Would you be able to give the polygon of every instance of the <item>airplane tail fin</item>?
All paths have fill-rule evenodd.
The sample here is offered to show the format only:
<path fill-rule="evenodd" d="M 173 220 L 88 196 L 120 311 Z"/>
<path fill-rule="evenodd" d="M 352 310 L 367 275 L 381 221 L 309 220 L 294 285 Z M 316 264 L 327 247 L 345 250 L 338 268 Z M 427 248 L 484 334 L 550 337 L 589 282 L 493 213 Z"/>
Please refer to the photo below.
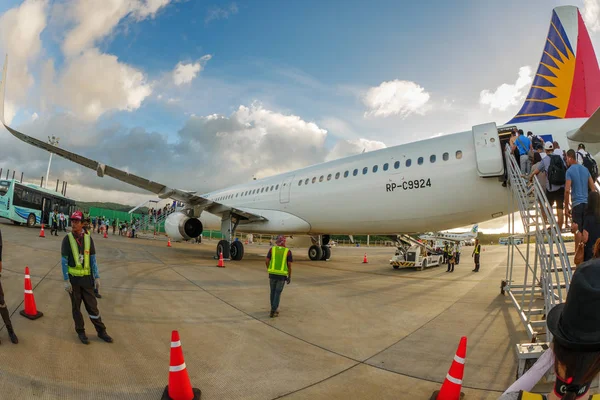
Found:
<path fill-rule="evenodd" d="M 478 234 L 478 224 L 475 224 L 472 229 L 471 232 L 476 234 L 477 232 Z"/>
<path fill-rule="evenodd" d="M 592 43 L 579 9 L 574 6 L 559 6 L 553 10 L 549 29 L 541 59 L 529 92 L 521 109 L 509 123 L 514 123 L 552 119 L 575 118 L 583 118 L 590 117 L 600 105 L 600 71 Z"/>

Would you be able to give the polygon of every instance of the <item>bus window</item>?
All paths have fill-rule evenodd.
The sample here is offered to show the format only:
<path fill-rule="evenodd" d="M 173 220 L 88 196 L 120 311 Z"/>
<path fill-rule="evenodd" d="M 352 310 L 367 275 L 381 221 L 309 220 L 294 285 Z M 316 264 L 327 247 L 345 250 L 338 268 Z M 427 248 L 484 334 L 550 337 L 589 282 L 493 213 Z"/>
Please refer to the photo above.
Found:
<path fill-rule="evenodd" d="M 8 191 L 10 187 L 10 181 L 0 181 L 0 196 L 5 196 Z"/>

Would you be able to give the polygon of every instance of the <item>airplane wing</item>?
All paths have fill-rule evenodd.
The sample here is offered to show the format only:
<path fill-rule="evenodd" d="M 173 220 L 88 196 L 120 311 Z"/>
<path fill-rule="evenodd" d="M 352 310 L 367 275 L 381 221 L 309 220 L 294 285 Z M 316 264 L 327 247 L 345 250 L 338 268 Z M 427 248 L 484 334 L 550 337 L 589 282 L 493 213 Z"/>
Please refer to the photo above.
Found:
<path fill-rule="evenodd" d="M 213 214 L 220 215 L 229 212 L 239 217 L 252 221 L 261 221 L 266 220 L 264 217 L 242 210 L 225 205 L 195 194 L 195 192 L 185 191 L 169 187 L 163 184 L 149 180 L 116 168 L 103 164 L 80 155 L 49 144 L 20 132 L 10 127 L 5 123 L 4 112 L 4 100 L 8 55 L 5 60 L 2 77 L 0 84 L 0 120 L 6 129 L 14 136 L 24 142 L 52 153 L 83 166 L 96 171 L 99 177 L 109 176 L 121 181 L 156 194 L 159 198 L 164 199 L 168 198 L 183 202 L 187 205 L 199 208 Z"/>
<path fill-rule="evenodd" d="M 600 142 L 600 108 L 596 110 L 582 126 L 576 130 L 567 134 L 568 138 L 569 139 L 576 142 L 597 143 Z"/>

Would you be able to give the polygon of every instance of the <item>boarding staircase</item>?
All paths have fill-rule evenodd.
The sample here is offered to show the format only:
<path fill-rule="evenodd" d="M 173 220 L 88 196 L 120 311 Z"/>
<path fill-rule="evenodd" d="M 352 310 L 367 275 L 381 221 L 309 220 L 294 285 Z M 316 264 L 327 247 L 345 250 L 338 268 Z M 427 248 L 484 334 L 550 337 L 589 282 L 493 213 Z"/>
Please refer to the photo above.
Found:
<path fill-rule="evenodd" d="M 515 232 L 515 213 L 508 213 L 509 238 L 506 277 L 501 286 L 501 292 L 508 295 L 516 309 L 529 337 L 531 343 L 517 345 L 517 354 L 519 361 L 517 376 L 521 375 L 547 348 L 552 339 L 546 325 L 546 315 L 556 304 L 564 303 L 572 275 L 571 266 L 562 236 L 551 206 L 541 185 L 536 176 L 531 184 L 527 177 L 523 177 L 519 167 L 508 145 L 505 154 L 509 187 L 509 210 L 518 209 L 524 229 L 525 243 L 519 247 L 513 238 L 524 236 Z M 544 341 L 538 340 L 541 335 L 545 336 Z M 523 271 L 523 261 L 526 266 Z"/>

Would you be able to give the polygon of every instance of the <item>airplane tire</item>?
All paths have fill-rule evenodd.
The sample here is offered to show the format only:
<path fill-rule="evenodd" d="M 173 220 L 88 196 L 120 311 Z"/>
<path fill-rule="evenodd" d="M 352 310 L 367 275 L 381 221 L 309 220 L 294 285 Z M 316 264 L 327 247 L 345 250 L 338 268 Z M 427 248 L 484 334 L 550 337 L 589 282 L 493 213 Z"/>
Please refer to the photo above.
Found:
<path fill-rule="evenodd" d="M 323 245 L 321 247 L 323 255 L 322 254 L 321 260 L 325 261 L 331 258 L 331 251 L 330 247 Z"/>
<path fill-rule="evenodd" d="M 221 251 L 223 254 L 223 258 L 225 259 L 229 259 L 230 257 L 230 245 L 228 241 L 226 240 L 222 240 L 218 242 L 216 252 L 217 259 L 219 258 Z"/>
<path fill-rule="evenodd" d="M 321 246 L 315 245 L 313 245 L 309 248 L 308 253 L 310 260 L 314 261 L 318 261 L 322 259 L 323 254 Z"/>
<path fill-rule="evenodd" d="M 242 242 L 238 241 L 233 241 L 230 248 L 231 259 L 237 261 L 243 260 L 242 259 L 244 255 L 244 247 Z"/>
<path fill-rule="evenodd" d="M 399 266 L 397 265 L 393 265 L 394 270 L 395 269 L 399 269 Z"/>

